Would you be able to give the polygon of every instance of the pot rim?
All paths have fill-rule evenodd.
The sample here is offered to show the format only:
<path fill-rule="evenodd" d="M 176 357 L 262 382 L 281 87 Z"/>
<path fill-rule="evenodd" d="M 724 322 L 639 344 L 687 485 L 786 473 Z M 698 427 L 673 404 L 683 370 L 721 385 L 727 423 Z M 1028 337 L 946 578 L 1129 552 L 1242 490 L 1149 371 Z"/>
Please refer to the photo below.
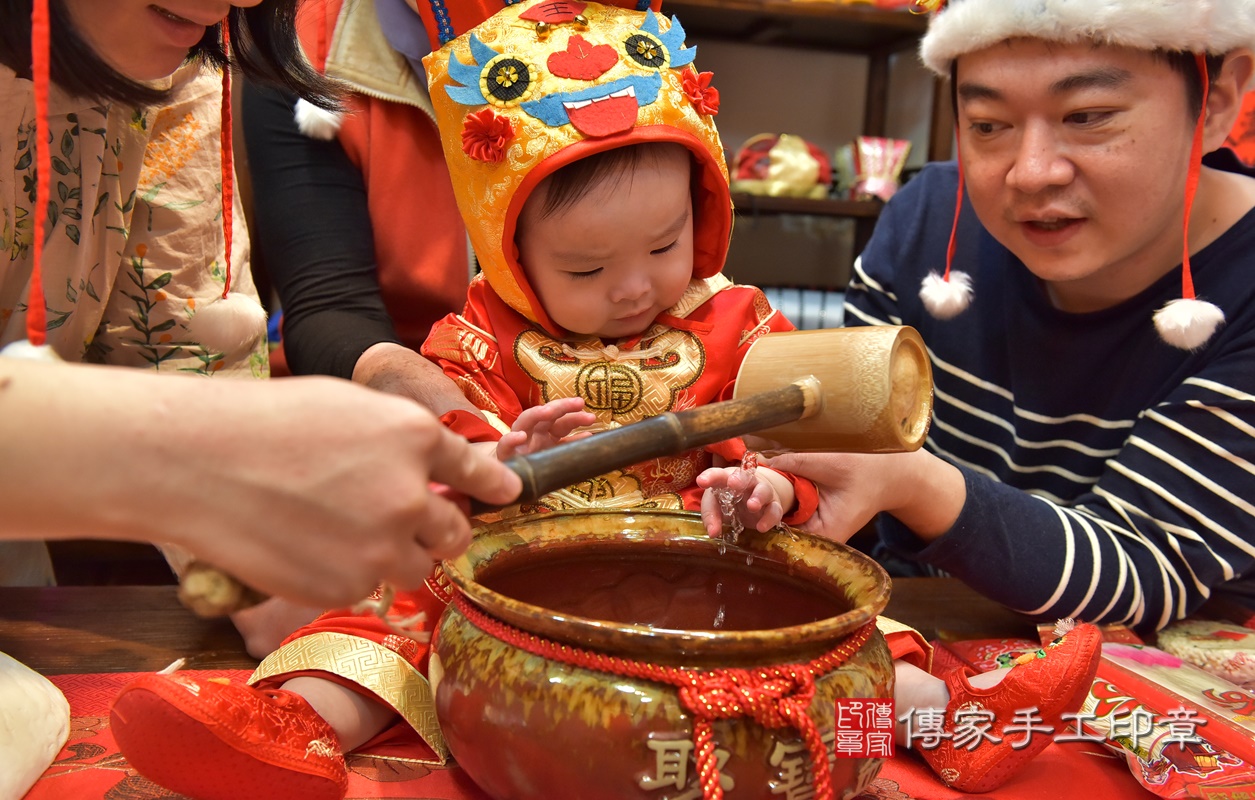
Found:
<path fill-rule="evenodd" d="M 604 538 L 593 532 L 572 535 L 553 532 L 577 519 L 585 530 L 591 525 L 604 529 L 617 525 L 619 535 L 630 541 L 700 542 L 713 547 L 697 512 L 662 510 L 627 510 L 593 509 L 544 513 L 502 520 L 477 528 L 469 548 L 461 556 L 443 562 L 445 574 L 469 600 L 486 613 L 523 630 L 575 646 L 611 652 L 670 656 L 717 655 L 761 656 L 765 653 L 806 656 L 828 649 L 875 618 L 887 606 L 892 584 L 887 574 L 873 559 L 847 545 L 799 531 L 742 531 L 735 547 L 755 556 L 804 565 L 807 570 L 822 573 L 825 566 L 805 560 L 834 559 L 848 570 L 850 582 L 833 581 L 826 588 L 843 592 L 853 608 L 841 614 L 813 622 L 768 630 L 708 631 L 662 629 L 564 614 L 499 594 L 474 580 L 475 571 L 502 553 L 535 541 L 576 543 Z M 640 525 L 641 516 L 652 520 L 654 524 Z"/>

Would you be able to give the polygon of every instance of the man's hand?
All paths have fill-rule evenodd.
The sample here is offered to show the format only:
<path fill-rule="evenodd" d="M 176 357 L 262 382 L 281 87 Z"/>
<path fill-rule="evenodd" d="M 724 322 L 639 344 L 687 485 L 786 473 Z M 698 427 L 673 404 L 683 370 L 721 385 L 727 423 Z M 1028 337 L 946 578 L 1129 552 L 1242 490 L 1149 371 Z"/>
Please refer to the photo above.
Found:
<path fill-rule="evenodd" d="M 771 458 L 768 463 L 776 469 L 809 479 L 816 484 L 819 496 L 817 512 L 801 529 L 844 543 L 883 510 L 895 516 L 926 542 L 939 537 L 952 527 L 966 500 L 966 488 L 962 473 L 952 465 L 924 450 L 890 454 L 804 453 L 785 453 Z"/>

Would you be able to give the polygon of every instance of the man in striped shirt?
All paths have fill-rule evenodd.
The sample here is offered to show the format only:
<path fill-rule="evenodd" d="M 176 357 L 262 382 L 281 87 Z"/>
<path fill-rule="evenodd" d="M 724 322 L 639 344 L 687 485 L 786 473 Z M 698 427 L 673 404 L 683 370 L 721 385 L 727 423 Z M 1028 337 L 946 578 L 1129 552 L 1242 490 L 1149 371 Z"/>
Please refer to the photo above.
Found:
<path fill-rule="evenodd" d="M 960 163 L 929 165 L 889 202 L 856 268 L 847 299 L 846 324 L 916 326 L 929 346 L 935 382 L 935 414 L 925 450 L 899 455 L 787 454 L 772 464 L 820 483 L 821 506 L 807 528 L 843 541 L 879 512 L 880 539 L 890 549 L 959 577 L 985 595 L 1032 616 L 1122 622 L 1150 631 L 1188 614 L 1217 590 L 1255 599 L 1255 227 L 1255 181 L 1226 150 L 1217 150 L 1234 123 L 1255 69 L 1255 0 L 1060 2 L 1056 0 L 953 0 L 936 14 L 920 49 L 926 65 L 953 80 Z"/>

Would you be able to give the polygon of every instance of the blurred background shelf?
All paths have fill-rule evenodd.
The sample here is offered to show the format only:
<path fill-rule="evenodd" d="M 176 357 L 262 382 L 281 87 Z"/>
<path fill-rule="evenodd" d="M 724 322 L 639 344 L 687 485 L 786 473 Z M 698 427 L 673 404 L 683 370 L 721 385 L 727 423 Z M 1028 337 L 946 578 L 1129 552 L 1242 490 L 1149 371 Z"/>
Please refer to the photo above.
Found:
<path fill-rule="evenodd" d="M 751 194 L 743 192 L 734 192 L 732 198 L 737 214 L 794 214 L 837 217 L 864 218 L 876 219 L 884 205 L 880 200 L 859 201 L 830 198 L 816 199 L 796 197 L 777 197 Z"/>
<path fill-rule="evenodd" d="M 915 50 L 928 25 L 928 17 L 864 3 L 814 2 L 791 0 L 665 0 L 663 13 L 674 14 L 684 26 L 688 44 L 699 48 L 697 63 L 702 71 L 712 71 L 722 102 L 717 121 L 730 161 L 743 142 L 760 133 L 788 133 L 802 136 L 834 158 L 836 150 L 860 135 L 908 139 L 913 146 L 907 169 L 918 169 L 924 162 L 951 159 L 954 126 L 948 81 L 937 79 L 919 64 Z M 736 226 L 725 272 L 739 283 L 839 291 L 846 287 L 855 258 L 867 245 L 883 202 L 772 197 L 735 193 Z"/>
<path fill-rule="evenodd" d="M 796 2 L 789 0 L 669 0 L 663 7 L 664 12 L 677 14 L 687 31 L 761 44 L 783 44 L 858 52 L 907 49 L 914 46 L 927 27 L 927 17 L 900 10 L 889 10 L 863 4 L 848 5 L 832 2 Z"/>

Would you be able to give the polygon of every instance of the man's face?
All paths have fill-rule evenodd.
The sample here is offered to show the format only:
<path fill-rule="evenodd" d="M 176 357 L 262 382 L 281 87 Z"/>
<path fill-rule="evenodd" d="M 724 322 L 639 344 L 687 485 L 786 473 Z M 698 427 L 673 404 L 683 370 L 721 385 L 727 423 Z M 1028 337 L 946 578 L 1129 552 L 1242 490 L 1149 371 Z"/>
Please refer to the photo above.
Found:
<path fill-rule="evenodd" d="M 1055 304 L 1068 311 L 1089 311 L 1113 305 L 1141 291 L 1181 261 L 1183 206 L 1193 124 L 1187 105 L 1184 79 L 1166 63 L 1145 51 L 1086 43 L 1067 45 L 1018 38 L 959 58 L 956 79 L 961 154 L 971 202 L 985 227 L 1047 284 Z"/>

